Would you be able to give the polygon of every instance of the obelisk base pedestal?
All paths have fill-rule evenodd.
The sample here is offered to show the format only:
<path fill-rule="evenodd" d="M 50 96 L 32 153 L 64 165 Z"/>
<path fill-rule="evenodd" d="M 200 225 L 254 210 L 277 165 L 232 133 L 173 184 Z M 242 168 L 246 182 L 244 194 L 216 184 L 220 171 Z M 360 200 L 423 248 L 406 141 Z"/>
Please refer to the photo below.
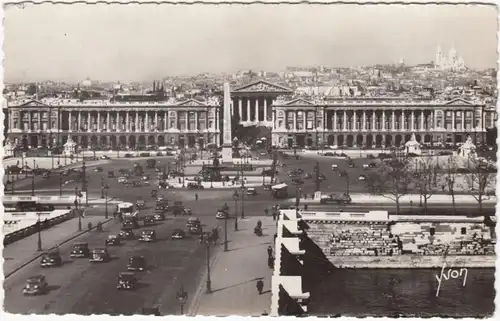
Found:
<path fill-rule="evenodd" d="M 221 154 L 222 158 L 222 163 L 233 163 L 232 146 L 224 146 L 223 145 Z"/>

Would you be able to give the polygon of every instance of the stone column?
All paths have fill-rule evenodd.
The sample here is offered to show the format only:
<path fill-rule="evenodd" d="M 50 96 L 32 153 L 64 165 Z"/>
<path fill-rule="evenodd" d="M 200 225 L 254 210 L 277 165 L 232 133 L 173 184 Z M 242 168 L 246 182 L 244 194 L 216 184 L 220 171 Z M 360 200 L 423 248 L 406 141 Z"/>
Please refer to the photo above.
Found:
<path fill-rule="evenodd" d="M 185 127 L 186 131 L 189 131 L 189 112 L 185 112 Z"/>
<path fill-rule="evenodd" d="M 343 115 L 343 131 L 346 131 L 347 125 L 347 112 L 348 111 L 344 110 Z"/>
<path fill-rule="evenodd" d="M 38 130 L 41 131 L 42 131 L 42 111 L 40 111 L 42 110 L 38 111 Z M 41 142 L 38 143 L 41 144 Z"/>
<path fill-rule="evenodd" d="M 263 115 L 264 117 L 264 121 L 267 122 L 267 100 L 268 99 L 264 98 L 264 111 Z"/>
<path fill-rule="evenodd" d="M 110 122 L 111 112 L 107 112 L 106 115 L 106 132 L 110 132 Z"/>
<path fill-rule="evenodd" d="M 136 129 L 135 132 L 139 132 L 140 131 L 139 124 L 140 126 L 139 121 L 139 111 L 136 111 L 135 114 L 135 121 L 136 127 L 135 125 Z"/>
<path fill-rule="evenodd" d="M 456 115 L 455 111 L 450 112 L 453 114 L 451 115 L 452 121 L 452 130 L 455 131 L 456 129 Z"/>
<path fill-rule="evenodd" d="M 250 106 L 250 98 L 247 98 L 247 112 L 246 121 L 249 121 L 247 122 L 251 121 Z"/>
<path fill-rule="evenodd" d="M 415 117 L 413 109 L 411 112 L 411 124 L 410 128 L 412 132 L 413 131 L 415 130 Z"/>
<path fill-rule="evenodd" d="M 381 124 L 382 128 L 381 127 L 382 131 L 384 131 L 386 130 L 385 126 L 386 128 L 386 117 L 385 110 L 383 110 L 382 113 L 382 120 Z"/>
<path fill-rule="evenodd" d="M 80 111 L 78 111 L 78 126 L 77 130 L 78 132 L 81 131 L 81 126 L 82 112 Z"/>
<path fill-rule="evenodd" d="M 406 130 L 407 128 L 405 126 L 405 114 L 404 110 L 401 110 L 401 121 L 400 119 L 401 127 L 400 125 L 401 130 Z"/>
<path fill-rule="evenodd" d="M 101 119 L 100 116 L 101 112 L 99 111 L 97 111 L 97 131 L 100 131 L 101 127 L 101 122 L 100 124 Z"/>
<path fill-rule="evenodd" d="M 259 104 L 260 100 L 259 102 L 260 97 L 257 97 L 255 100 L 255 121 L 258 122 L 260 121 L 259 114 Z"/>
<path fill-rule="evenodd" d="M 155 126 L 154 130 L 155 132 L 159 130 L 156 129 L 159 128 L 158 119 L 158 112 L 156 109 L 154 112 L 154 126 Z"/>
<path fill-rule="evenodd" d="M 243 118 L 242 107 L 242 100 L 241 98 L 237 98 L 238 102 L 238 106 L 239 118 L 241 122 L 243 120 L 242 116 Z"/>
<path fill-rule="evenodd" d="M 145 113 L 144 128 L 145 128 L 144 130 L 145 132 L 149 132 L 150 125 L 149 122 L 149 112 L 147 109 Z"/>
<path fill-rule="evenodd" d="M 363 131 L 366 131 L 366 111 L 363 111 L 362 119 L 363 123 L 362 128 Z"/>
<path fill-rule="evenodd" d="M 195 130 L 198 130 L 199 128 L 198 117 L 199 119 L 198 114 L 200 112 L 196 111 L 195 112 L 195 117 L 194 115 L 195 119 Z"/>
<path fill-rule="evenodd" d="M 376 121 L 376 113 L 374 109 L 372 112 L 372 131 L 376 130 L 375 129 Z"/>
<path fill-rule="evenodd" d="M 68 114 L 69 114 L 69 120 L 70 118 L 69 125 L 69 130 L 71 133 L 74 129 L 74 124 L 72 120 L 72 111 L 70 110 Z M 54 129 L 55 129 L 55 128 L 54 124 L 51 124 L 51 128 Z M 49 117 L 50 121 L 52 119 L 51 116 Z M 56 124 L 58 123 L 56 120 Z"/>
<path fill-rule="evenodd" d="M 168 126 L 168 112 L 166 112 L 168 111 L 164 112 L 163 120 L 164 126 L 163 125 L 164 131 L 165 131 L 169 129 Z"/>
<path fill-rule="evenodd" d="M 337 130 L 337 120 L 338 122 L 337 115 L 337 111 L 334 111 L 333 122 L 333 130 L 337 131 L 335 130 Z"/>
<path fill-rule="evenodd" d="M 437 115 L 436 111 L 432 111 L 431 117 L 433 117 L 433 129 L 437 129 L 438 128 L 437 125 Z"/>
<path fill-rule="evenodd" d="M 125 131 L 128 132 L 130 131 L 131 126 L 130 119 L 130 115 L 129 117 L 130 112 L 128 111 L 129 110 L 125 111 Z M 121 124 L 118 125 L 121 127 Z M 121 132 L 121 129 L 120 130 Z"/>
<path fill-rule="evenodd" d="M 357 129 L 356 125 L 357 123 L 357 112 L 355 109 L 353 112 L 353 123 L 352 128 L 355 132 Z"/>
<path fill-rule="evenodd" d="M 277 128 L 276 123 L 276 117 L 275 112 L 272 112 L 272 117 L 273 129 L 276 129 Z M 285 127 L 287 123 L 286 120 L 286 115 L 285 117 Z"/>
<path fill-rule="evenodd" d="M 391 120 L 391 131 L 395 131 L 395 121 L 396 115 L 394 110 L 392 110 L 391 117 L 392 115 Z"/>

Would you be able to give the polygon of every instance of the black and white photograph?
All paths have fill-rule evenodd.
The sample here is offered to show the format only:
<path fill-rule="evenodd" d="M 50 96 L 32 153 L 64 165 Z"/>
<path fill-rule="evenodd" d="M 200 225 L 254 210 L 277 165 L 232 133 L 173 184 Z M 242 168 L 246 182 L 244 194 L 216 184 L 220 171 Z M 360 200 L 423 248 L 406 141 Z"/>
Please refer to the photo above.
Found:
<path fill-rule="evenodd" d="M 197 3 L 65 4 L 4 1 L 3 8 L 3 227 L 3 310 L 8 318 L 21 315 L 129 316 L 134 315 L 169 316 L 341 317 L 493 318 L 495 311 L 497 132 L 498 7 L 492 2 L 480 4 L 332 4 Z"/>

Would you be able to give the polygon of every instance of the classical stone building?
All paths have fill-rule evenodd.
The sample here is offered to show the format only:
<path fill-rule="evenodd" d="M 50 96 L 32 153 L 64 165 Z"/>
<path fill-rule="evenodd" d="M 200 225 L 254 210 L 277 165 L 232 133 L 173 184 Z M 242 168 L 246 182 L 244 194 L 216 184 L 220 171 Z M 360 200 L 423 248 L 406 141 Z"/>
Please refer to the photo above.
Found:
<path fill-rule="evenodd" d="M 458 99 L 447 101 L 415 100 L 409 100 L 385 98 L 362 98 L 354 99 L 348 98 L 327 100 L 323 99 L 313 101 L 299 98 L 297 99 L 277 99 L 273 105 L 273 116 L 272 141 L 275 146 L 290 147 L 294 145 L 301 146 L 322 146 L 322 144 L 351 147 L 386 147 L 403 146 L 414 132 L 418 142 L 427 144 L 464 142 L 469 134 L 476 141 L 482 141 L 487 128 L 495 126 L 495 110 L 487 109 L 485 104 Z"/>
<path fill-rule="evenodd" d="M 69 134 L 81 148 L 88 148 L 92 146 L 100 146 L 104 148 L 128 148 L 145 147 L 149 145 L 205 146 L 210 143 L 218 144 L 220 137 L 220 105 L 218 99 L 211 99 L 204 102 L 191 99 L 186 101 L 146 102 L 113 102 L 109 100 L 90 100 L 86 101 L 53 99 L 38 101 L 34 100 L 10 103 L 8 107 L 10 117 L 8 135 L 11 140 L 26 148 L 41 147 L 64 144 Z"/>

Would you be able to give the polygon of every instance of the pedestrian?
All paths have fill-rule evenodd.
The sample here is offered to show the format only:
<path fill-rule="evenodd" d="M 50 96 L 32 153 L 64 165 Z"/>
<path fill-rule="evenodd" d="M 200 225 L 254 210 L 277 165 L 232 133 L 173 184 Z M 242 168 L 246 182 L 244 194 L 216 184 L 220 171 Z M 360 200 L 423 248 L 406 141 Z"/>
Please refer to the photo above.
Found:
<path fill-rule="evenodd" d="M 197 193 L 195 195 L 195 200 L 198 201 L 199 197 Z"/>
<path fill-rule="evenodd" d="M 273 221 L 276 221 L 277 214 L 276 211 L 273 211 L 272 217 L 273 215 Z"/>
<path fill-rule="evenodd" d="M 273 256 L 269 256 L 268 259 L 268 264 L 269 268 L 273 269 L 274 267 L 274 258 Z"/>
<path fill-rule="evenodd" d="M 268 208 L 265 208 L 265 214 L 267 217 L 269 212 Z"/>
<path fill-rule="evenodd" d="M 261 295 L 263 290 L 264 283 L 263 283 L 262 279 L 259 279 L 256 284 L 257 289 L 259 293 L 259 295 Z"/>
<path fill-rule="evenodd" d="M 441 188 L 442 188 L 442 192 L 444 192 L 445 188 L 445 185 L 442 185 Z"/>
<path fill-rule="evenodd" d="M 267 250 L 268 256 L 268 257 L 272 257 L 273 250 L 271 246 L 268 246 Z"/>

